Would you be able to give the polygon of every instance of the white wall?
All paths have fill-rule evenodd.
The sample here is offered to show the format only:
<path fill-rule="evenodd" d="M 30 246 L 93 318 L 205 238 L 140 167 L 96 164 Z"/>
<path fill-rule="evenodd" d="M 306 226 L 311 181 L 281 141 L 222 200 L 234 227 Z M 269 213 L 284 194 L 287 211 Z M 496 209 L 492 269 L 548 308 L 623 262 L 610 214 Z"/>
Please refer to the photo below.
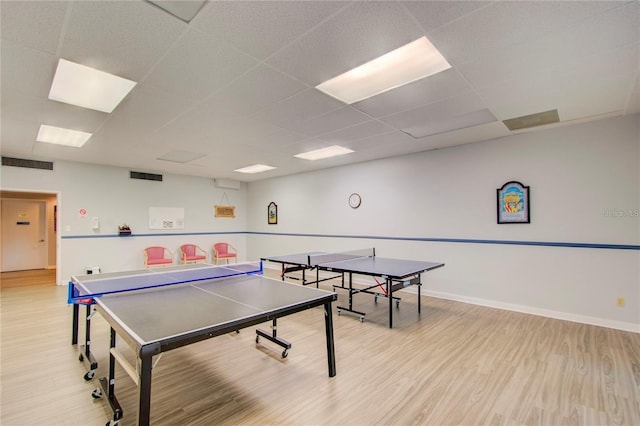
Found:
<path fill-rule="evenodd" d="M 241 260 L 256 260 L 263 256 L 311 250 L 345 250 L 375 246 L 379 256 L 444 261 L 446 266 L 427 274 L 425 290 L 429 295 L 640 332 L 640 221 L 636 213 L 640 206 L 640 125 L 638 115 L 524 134 L 496 140 L 245 184 L 239 190 L 217 189 L 211 179 L 164 174 L 164 182 L 132 181 L 126 169 L 56 161 L 54 172 L 10 167 L 0 168 L 2 190 L 59 192 L 59 284 L 65 284 L 70 276 L 83 273 L 87 266 L 100 266 L 103 272 L 141 268 L 143 247 L 159 243 L 175 250 L 185 241 L 209 248 L 214 241 L 227 240 L 238 248 Z M 496 224 L 496 189 L 509 180 L 518 180 L 531 187 L 531 224 Z M 148 230 L 148 207 L 185 207 L 186 228 L 178 231 Z M 584 243 L 630 245 L 630 249 L 560 247 L 493 244 L 489 241 Z M 213 205 L 226 204 L 236 205 L 236 219 L 214 218 Z M 267 206 L 272 200 L 278 204 L 278 225 L 267 225 Z M 362 206 L 354 211 L 346 201 L 351 192 L 359 192 L 363 198 Z M 134 237 L 116 237 L 117 226 L 126 223 L 133 227 Z M 100 218 L 100 230 L 91 230 L 91 217 Z M 625 297 L 625 308 L 616 307 L 616 298 Z M 85 218 L 80 217 L 80 208 L 88 210 Z"/>
<path fill-rule="evenodd" d="M 640 332 L 640 224 L 638 216 L 640 205 L 640 118 L 636 115 L 529 133 L 496 140 L 252 183 L 248 187 L 250 234 L 248 244 L 250 258 L 312 250 L 336 251 L 375 246 L 379 256 L 443 261 L 447 266 L 427 274 L 426 292 L 435 296 Z M 531 224 L 496 224 L 496 190 L 509 180 L 517 180 L 531 187 Z M 477 240 L 633 246 L 629 249 L 479 243 Z M 278 225 L 267 225 L 266 208 L 271 200 L 278 204 Z M 359 192 L 363 198 L 362 207 L 354 210 L 347 205 L 350 192 Z M 435 238 L 473 240 L 468 242 L 419 241 Z M 624 297 L 625 308 L 616 307 L 617 297 Z"/>
<path fill-rule="evenodd" d="M 58 254 L 60 259 L 58 271 L 58 284 L 66 284 L 70 276 L 84 274 L 88 266 L 97 266 L 104 272 L 138 269 L 144 267 L 143 248 L 152 245 L 164 245 L 175 253 L 182 243 L 195 243 L 207 250 L 210 259 L 212 244 L 219 241 L 228 241 L 238 249 L 239 260 L 244 260 L 247 252 L 245 231 L 247 227 L 246 203 L 246 185 L 242 184 L 240 190 L 216 188 L 212 179 L 168 174 L 164 174 L 162 182 L 130 179 L 128 169 L 61 161 L 55 161 L 54 171 L 38 170 L 14 167 L 1 167 L 2 189 L 7 190 L 42 191 L 54 191 L 60 194 L 58 210 Z M 185 229 L 167 230 L 149 230 L 149 207 L 177 207 L 185 209 Z M 214 218 L 214 205 L 236 205 L 235 218 Z M 117 227 L 126 223 L 133 229 L 133 237 L 117 237 Z M 99 217 L 99 230 L 92 229 L 92 217 Z M 80 213 L 81 208 L 87 212 L 84 218 Z"/>

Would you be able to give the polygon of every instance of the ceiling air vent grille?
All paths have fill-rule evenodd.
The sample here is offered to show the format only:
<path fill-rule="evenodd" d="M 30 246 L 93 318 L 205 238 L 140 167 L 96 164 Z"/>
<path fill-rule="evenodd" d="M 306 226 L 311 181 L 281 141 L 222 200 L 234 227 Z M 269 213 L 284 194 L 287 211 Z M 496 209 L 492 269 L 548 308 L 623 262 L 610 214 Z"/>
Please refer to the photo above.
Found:
<path fill-rule="evenodd" d="M 25 159 L 15 158 L 2 156 L 2 165 L 5 166 L 21 167 L 26 168 L 48 170 L 53 170 L 53 162 L 41 161 Z"/>
<path fill-rule="evenodd" d="M 520 130 L 559 122 L 559 117 L 557 109 L 556 109 L 518 117 L 505 120 L 502 121 L 510 131 Z"/>
<path fill-rule="evenodd" d="M 147 180 L 156 181 L 163 181 L 163 175 L 158 174 L 146 173 L 142 172 L 130 171 L 130 178 L 133 179 Z"/>

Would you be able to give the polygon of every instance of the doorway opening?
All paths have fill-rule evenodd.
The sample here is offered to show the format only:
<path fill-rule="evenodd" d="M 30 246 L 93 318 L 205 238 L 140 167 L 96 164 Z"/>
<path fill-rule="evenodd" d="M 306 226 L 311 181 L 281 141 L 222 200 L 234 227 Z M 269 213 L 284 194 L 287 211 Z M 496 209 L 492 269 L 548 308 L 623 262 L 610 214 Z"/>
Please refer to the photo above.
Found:
<path fill-rule="evenodd" d="M 22 282 L 26 285 L 33 285 L 37 282 L 42 283 L 50 282 L 54 286 L 57 282 L 59 235 L 57 213 L 58 215 L 59 194 L 54 193 L 2 190 L 0 194 L 0 206 L 2 229 L 0 236 L 0 272 L 2 272 L 3 288 L 5 280 L 8 285 L 17 286 Z"/>

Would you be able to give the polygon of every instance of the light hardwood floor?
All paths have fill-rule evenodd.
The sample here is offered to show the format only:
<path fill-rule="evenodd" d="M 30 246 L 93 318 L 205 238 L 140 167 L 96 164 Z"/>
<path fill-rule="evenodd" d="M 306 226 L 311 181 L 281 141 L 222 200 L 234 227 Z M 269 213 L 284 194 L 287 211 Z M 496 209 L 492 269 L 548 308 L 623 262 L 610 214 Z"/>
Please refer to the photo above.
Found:
<path fill-rule="evenodd" d="M 34 285 L 38 286 L 47 285 L 55 286 L 56 270 L 54 269 L 38 269 L 36 270 L 18 271 L 4 272 L 0 273 L 0 285 L 2 288 L 30 286 Z"/>
<path fill-rule="evenodd" d="M 280 358 L 280 348 L 255 345 L 254 327 L 165 353 L 154 370 L 152 394 L 152 425 L 542 425 L 640 425 L 640 334 L 550 319 L 425 297 L 421 316 L 417 315 L 416 294 L 405 294 L 394 319 L 395 329 L 387 329 L 387 303 L 375 304 L 369 295 L 356 296 L 356 307 L 368 313 L 364 323 L 349 315 L 334 316 L 337 376 L 328 378 L 322 310 L 318 308 L 279 320 L 278 334 L 294 343 L 286 359 Z M 110 416 L 106 403 L 90 396 L 98 381 L 85 382 L 82 377 L 86 371 L 70 341 L 71 308 L 66 304 L 66 287 L 46 283 L 24 287 L 2 287 L 0 306 L 1 336 L 1 412 L 0 423 L 4 426 L 43 425 L 104 425 Z M 108 326 L 98 315 L 94 317 L 92 347 L 100 365 L 96 377 L 105 375 L 108 364 Z M 132 425 L 135 418 L 135 385 L 119 368 L 116 387 L 125 415 L 121 425 Z"/>

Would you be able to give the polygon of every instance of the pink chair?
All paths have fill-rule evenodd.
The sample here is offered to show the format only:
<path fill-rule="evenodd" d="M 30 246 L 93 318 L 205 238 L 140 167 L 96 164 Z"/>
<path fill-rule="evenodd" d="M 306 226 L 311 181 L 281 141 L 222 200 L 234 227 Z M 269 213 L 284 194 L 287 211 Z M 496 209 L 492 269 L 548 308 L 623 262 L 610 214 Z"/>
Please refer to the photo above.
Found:
<path fill-rule="evenodd" d="M 213 245 L 213 249 L 215 264 L 218 264 L 219 260 L 224 259 L 228 265 L 230 259 L 234 259 L 237 263 L 237 250 L 231 245 L 227 243 L 217 243 Z"/>
<path fill-rule="evenodd" d="M 200 261 L 206 262 L 207 258 L 206 251 L 194 244 L 185 244 L 180 246 L 181 260 L 182 264 L 191 263 L 196 263 Z"/>
<path fill-rule="evenodd" d="M 173 254 L 168 248 L 160 246 L 152 246 L 144 249 L 145 261 L 145 266 L 148 268 L 154 266 L 164 266 L 173 264 Z"/>

